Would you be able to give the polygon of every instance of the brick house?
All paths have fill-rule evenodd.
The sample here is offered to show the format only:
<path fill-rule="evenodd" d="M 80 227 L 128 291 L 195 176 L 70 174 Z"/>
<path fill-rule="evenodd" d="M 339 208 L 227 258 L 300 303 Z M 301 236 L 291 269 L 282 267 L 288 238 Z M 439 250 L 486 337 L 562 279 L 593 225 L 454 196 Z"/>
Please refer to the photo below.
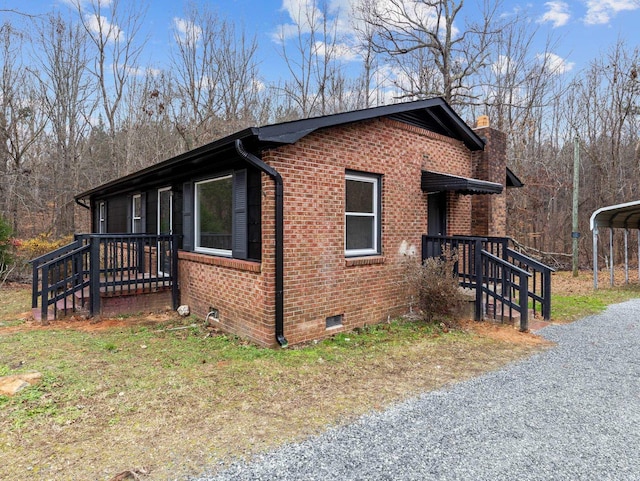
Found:
<path fill-rule="evenodd" d="M 177 264 L 180 303 L 189 305 L 194 314 L 213 317 L 222 329 L 269 347 L 307 341 L 407 313 L 410 301 L 403 278 L 403 261 L 407 255 L 419 255 L 422 234 L 505 236 L 505 187 L 522 185 L 506 166 L 504 134 L 488 127 L 472 130 L 441 97 L 247 129 L 78 195 L 75 201 L 91 209 L 93 233 L 172 233 L 180 236 Z"/>

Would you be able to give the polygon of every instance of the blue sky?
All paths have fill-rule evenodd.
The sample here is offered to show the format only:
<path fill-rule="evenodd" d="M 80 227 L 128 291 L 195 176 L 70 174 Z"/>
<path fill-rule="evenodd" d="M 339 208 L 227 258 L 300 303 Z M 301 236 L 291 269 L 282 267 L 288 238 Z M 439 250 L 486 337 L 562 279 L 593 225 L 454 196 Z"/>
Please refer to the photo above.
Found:
<path fill-rule="evenodd" d="M 632 47 L 638 46 L 640 36 L 637 31 L 640 24 L 640 0 L 567 0 L 535 1 L 503 0 L 503 15 L 512 15 L 517 12 L 525 12 L 530 21 L 539 28 L 541 43 L 545 40 L 547 32 L 559 39 L 552 53 L 557 56 L 556 61 L 561 64 L 563 72 L 574 72 L 585 67 L 588 61 L 603 53 L 621 37 Z M 207 5 L 222 16 L 244 26 L 249 33 L 255 33 L 260 44 L 258 55 L 261 70 L 268 80 L 276 80 L 285 68 L 279 52 L 280 48 L 274 38 L 279 33 L 293 28 L 297 10 L 315 0 L 209 0 Z M 148 9 L 144 27 L 150 38 L 146 46 L 146 51 L 142 58 L 151 67 L 163 67 L 171 45 L 173 33 L 183 15 L 183 2 L 179 0 L 147 0 Z M 72 0 L 0 0 L 0 9 L 11 9 L 32 14 L 40 14 L 56 9 L 65 12 Z M 353 0 L 326 0 L 331 13 L 340 12 L 340 17 L 345 19 Z M 478 0 L 466 0 L 463 12 L 471 16 L 476 11 Z M 0 16 L 13 19 L 19 18 L 10 12 L 0 12 Z M 345 33 L 350 32 L 346 21 L 341 24 Z M 126 2 L 136 0 L 120 0 Z"/>

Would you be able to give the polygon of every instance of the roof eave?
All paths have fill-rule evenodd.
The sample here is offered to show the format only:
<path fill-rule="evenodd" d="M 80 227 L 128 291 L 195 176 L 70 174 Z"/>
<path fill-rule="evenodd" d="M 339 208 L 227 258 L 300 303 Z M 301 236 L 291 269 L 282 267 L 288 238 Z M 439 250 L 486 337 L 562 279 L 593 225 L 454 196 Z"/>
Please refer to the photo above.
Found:
<path fill-rule="evenodd" d="M 231 135 L 189 151 L 143 169 L 105 183 L 76 195 L 74 198 L 76 202 L 82 199 L 86 199 L 98 193 L 111 190 L 117 186 L 146 176 L 158 171 L 169 168 L 177 164 L 190 160 L 234 147 L 236 138 L 245 141 L 250 138 L 258 138 L 257 130 L 254 126 L 235 133 Z"/>

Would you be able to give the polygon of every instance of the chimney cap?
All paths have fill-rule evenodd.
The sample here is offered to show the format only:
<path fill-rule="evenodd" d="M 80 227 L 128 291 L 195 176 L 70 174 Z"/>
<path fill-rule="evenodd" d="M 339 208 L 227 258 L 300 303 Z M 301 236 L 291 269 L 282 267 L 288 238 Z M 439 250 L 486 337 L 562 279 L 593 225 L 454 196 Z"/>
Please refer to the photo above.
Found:
<path fill-rule="evenodd" d="M 489 127 L 489 117 L 486 115 L 482 115 L 477 118 L 476 123 L 476 127 L 478 128 L 485 127 Z"/>

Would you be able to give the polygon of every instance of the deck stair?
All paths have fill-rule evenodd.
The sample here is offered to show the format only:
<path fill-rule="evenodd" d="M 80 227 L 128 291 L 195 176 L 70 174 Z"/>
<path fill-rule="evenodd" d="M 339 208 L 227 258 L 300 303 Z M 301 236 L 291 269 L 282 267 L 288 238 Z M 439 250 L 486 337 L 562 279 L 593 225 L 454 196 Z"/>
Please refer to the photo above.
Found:
<path fill-rule="evenodd" d="M 424 235 L 422 242 L 422 259 L 442 256 L 444 252 L 455 253 L 457 259 L 454 268 L 461 287 L 472 289 L 475 293 L 475 302 L 474 311 L 476 320 L 491 319 L 507 322 L 517 322 L 522 331 L 529 330 L 528 321 L 539 313 L 548 322 L 551 314 L 551 275 L 553 269 L 510 248 L 510 238 L 497 237 L 430 236 Z"/>
<path fill-rule="evenodd" d="M 33 269 L 32 292 L 32 306 L 34 317 L 44 323 L 71 314 L 78 313 L 90 316 L 103 312 L 107 299 L 127 296 L 143 298 L 148 294 L 170 292 L 170 303 L 176 308 L 178 301 L 177 268 L 177 237 L 172 235 L 124 234 L 90 234 L 77 236 L 73 242 L 54 251 L 31 261 Z"/>

